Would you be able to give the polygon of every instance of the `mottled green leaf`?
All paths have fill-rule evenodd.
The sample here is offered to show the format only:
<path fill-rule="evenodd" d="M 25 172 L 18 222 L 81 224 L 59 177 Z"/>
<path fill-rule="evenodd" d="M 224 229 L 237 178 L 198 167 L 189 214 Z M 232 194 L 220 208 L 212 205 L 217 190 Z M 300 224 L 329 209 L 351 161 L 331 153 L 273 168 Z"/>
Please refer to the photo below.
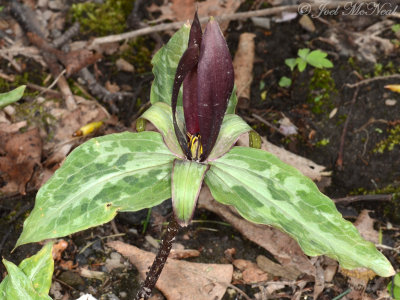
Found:
<path fill-rule="evenodd" d="M 26 87 L 27 86 L 23 85 L 9 92 L 0 94 L 0 109 L 19 100 L 23 95 L 24 91 Z"/>
<path fill-rule="evenodd" d="M 3 262 L 7 269 L 8 274 L 4 280 L 0 283 L 0 298 L 4 300 L 12 300 L 19 299 L 36 300 L 51 299 L 48 295 L 50 289 L 52 276 L 54 268 L 54 264 L 52 256 L 52 243 L 48 243 L 35 255 L 22 261 L 19 267 L 4 259 Z"/>
<path fill-rule="evenodd" d="M 48 242 L 37 254 L 31 257 L 24 260 L 20 263 L 19 268 L 26 274 L 33 284 L 34 289 L 40 294 L 48 295 L 51 284 L 52 276 L 54 269 L 54 263 L 52 254 L 53 244 Z"/>
<path fill-rule="evenodd" d="M 217 140 L 214 147 L 212 151 L 206 160 L 213 160 L 221 156 L 230 150 L 231 148 L 236 142 L 241 135 L 252 130 L 250 126 L 238 116 L 234 114 L 227 114 L 224 118 Z"/>
<path fill-rule="evenodd" d="M 64 163 L 38 192 L 34 209 L 25 222 L 23 231 L 16 246 L 23 244 L 66 235 L 108 222 L 116 215 L 117 211 L 135 211 L 154 206 L 171 197 L 171 188 L 170 179 L 172 168 L 172 163 L 176 156 L 171 153 L 165 145 L 160 134 L 155 132 L 147 132 L 135 133 L 125 132 L 92 139 L 77 148 L 69 155 Z"/>
<path fill-rule="evenodd" d="M 386 258 L 377 250 L 373 244 L 362 239 L 359 233 L 353 224 L 343 219 L 332 201 L 320 192 L 314 183 L 294 168 L 285 164 L 272 154 L 258 149 L 239 147 L 234 147 L 231 151 L 217 160 L 210 163 L 211 167 L 206 174 L 205 181 L 209 187 L 214 198 L 221 203 L 234 206 L 243 217 L 252 222 L 256 223 L 273 225 L 285 231 L 297 241 L 307 255 L 313 256 L 325 254 L 339 261 L 342 267 L 349 269 L 360 267 L 366 267 L 371 269 L 381 276 L 391 276 L 395 272 Z"/>
<path fill-rule="evenodd" d="M 157 102 L 150 107 L 141 117 L 151 122 L 163 136 L 165 142 L 170 150 L 178 156 L 183 158 L 184 155 L 176 137 L 173 125 L 171 108 L 168 104 L 161 102 Z M 183 115 L 180 119 L 179 117 L 181 115 L 178 110 L 178 125 L 181 124 L 182 129 L 182 121 Z"/>
<path fill-rule="evenodd" d="M 172 179 L 172 200 L 175 217 L 181 226 L 187 226 L 193 215 L 204 176 L 205 172 L 207 169 L 207 165 L 191 161 L 176 159 L 174 163 Z"/>
<path fill-rule="evenodd" d="M 172 89 L 177 66 L 182 55 L 187 48 L 189 36 L 190 28 L 186 23 L 182 28 L 173 35 L 167 44 L 160 49 L 154 56 L 152 60 L 154 79 L 151 89 L 150 101 L 153 104 L 157 102 L 164 102 L 171 105 Z M 178 97 L 178 105 L 182 106 L 182 90 Z"/>

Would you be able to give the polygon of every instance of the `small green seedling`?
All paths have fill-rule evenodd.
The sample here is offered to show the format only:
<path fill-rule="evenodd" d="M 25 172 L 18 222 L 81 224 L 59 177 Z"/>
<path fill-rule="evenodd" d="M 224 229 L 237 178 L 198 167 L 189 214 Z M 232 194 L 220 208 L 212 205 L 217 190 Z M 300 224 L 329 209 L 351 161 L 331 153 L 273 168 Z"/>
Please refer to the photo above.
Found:
<path fill-rule="evenodd" d="M 287 87 L 291 86 L 292 82 L 293 81 L 289 78 L 285 76 L 281 77 L 281 78 L 279 82 L 279 86 L 287 88 L 285 87 Z"/>
<path fill-rule="evenodd" d="M 292 72 L 297 68 L 299 72 L 303 72 L 306 68 L 308 64 L 314 67 L 319 69 L 332 68 L 333 66 L 332 62 L 327 58 L 327 53 L 320 50 L 315 50 L 311 51 L 309 48 L 298 49 L 298 58 L 289 58 L 285 60 L 285 64 L 289 67 Z M 284 87 L 288 87 L 292 84 L 292 80 L 284 75 L 279 82 L 279 86 Z"/>
<path fill-rule="evenodd" d="M 285 60 L 285 63 L 293 72 L 296 66 L 301 73 L 306 69 L 307 65 L 308 64 L 316 68 L 321 68 L 319 69 L 328 68 L 332 68 L 333 66 L 332 62 L 326 58 L 328 54 L 320 50 L 315 50 L 311 51 L 311 50 L 307 48 L 298 50 L 298 58 L 290 58 Z"/>

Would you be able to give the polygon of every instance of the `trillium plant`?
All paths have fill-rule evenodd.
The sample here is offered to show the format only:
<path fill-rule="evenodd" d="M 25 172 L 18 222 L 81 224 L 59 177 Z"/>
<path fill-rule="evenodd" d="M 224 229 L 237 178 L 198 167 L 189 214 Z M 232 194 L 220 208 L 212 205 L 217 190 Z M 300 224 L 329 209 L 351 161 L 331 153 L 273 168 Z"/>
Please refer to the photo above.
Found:
<path fill-rule="evenodd" d="M 380 276 L 390 276 L 394 274 L 392 266 L 373 244 L 363 239 L 351 223 L 343 219 L 331 200 L 320 192 L 314 183 L 294 168 L 284 163 L 273 155 L 260 149 L 234 146 L 237 140 L 242 134 L 251 132 L 251 128 L 238 116 L 234 114 L 236 102 L 232 61 L 227 45 L 216 21 L 211 18 L 203 33 L 196 13 L 192 26 L 185 24 L 153 58 L 155 80 L 152 85 L 151 98 L 152 106 L 142 115 L 142 119 L 152 123 L 159 132 L 127 132 L 94 138 L 78 147 L 69 155 L 64 163 L 38 192 L 34 209 L 26 220 L 17 246 L 46 239 L 60 237 L 108 222 L 120 211 L 134 211 L 155 206 L 172 197 L 174 216 L 169 224 L 158 254 L 136 299 L 149 297 L 170 251 L 173 239 L 180 228 L 190 223 L 201 188 L 207 185 L 216 201 L 234 207 L 243 218 L 255 223 L 276 226 L 296 240 L 308 256 L 326 255 L 339 261 L 343 268 L 351 269 L 362 267 L 371 269 Z"/>

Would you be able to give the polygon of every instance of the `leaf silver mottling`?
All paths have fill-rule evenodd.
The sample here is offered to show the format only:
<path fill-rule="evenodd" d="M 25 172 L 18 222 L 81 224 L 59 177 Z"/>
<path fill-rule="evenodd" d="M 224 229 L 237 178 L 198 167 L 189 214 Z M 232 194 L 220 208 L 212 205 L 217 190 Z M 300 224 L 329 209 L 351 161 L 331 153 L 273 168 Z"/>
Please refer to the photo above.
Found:
<path fill-rule="evenodd" d="M 380 276 L 391 276 L 394 272 L 393 268 L 384 255 L 377 250 L 373 244 L 363 239 L 353 224 L 343 219 L 332 201 L 320 192 L 314 183 L 294 168 L 284 163 L 270 153 L 257 149 L 241 147 L 235 147 L 224 156 L 210 163 L 211 167 L 206 174 L 205 181 L 217 201 L 227 205 L 233 205 L 244 218 L 255 223 L 272 225 L 286 232 L 296 240 L 306 254 L 311 256 L 326 255 L 338 260 L 342 267 L 349 269 L 360 267 L 370 268 Z"/>
<path fill-rule="evenodd" d="M 134 211 L 154 206 L 171 197 L 171 179 L 172 163 L 176 156 L 171 153 L 165 145 L 160 134 L 155 132 L 147 132 L 135 133 L 125 132 L 92 139 L 77 148 L 69 155 L 64 163 L 38 192 L 34 209 L 24 223 L 24 228 L 16 246 L 49 238 L 61 237 L 82 230 L 108 222 L 114 217 L 118 211 Z"/>

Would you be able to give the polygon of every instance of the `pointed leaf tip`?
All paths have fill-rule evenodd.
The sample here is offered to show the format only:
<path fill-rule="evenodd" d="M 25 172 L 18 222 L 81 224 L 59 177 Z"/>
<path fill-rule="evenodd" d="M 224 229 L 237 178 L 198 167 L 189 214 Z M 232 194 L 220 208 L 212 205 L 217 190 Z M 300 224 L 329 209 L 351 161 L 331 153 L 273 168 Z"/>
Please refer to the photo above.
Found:
<path fill-rule="evenodd" d="M 189 42 L 188 45 L 189 47 L 194 44 L 201 45 L 202 37 L 202 31 L 200 22 L 198 16 L 197 12 L 196 10 L 195 14 L 191 27 L 189 38 Z"/>

